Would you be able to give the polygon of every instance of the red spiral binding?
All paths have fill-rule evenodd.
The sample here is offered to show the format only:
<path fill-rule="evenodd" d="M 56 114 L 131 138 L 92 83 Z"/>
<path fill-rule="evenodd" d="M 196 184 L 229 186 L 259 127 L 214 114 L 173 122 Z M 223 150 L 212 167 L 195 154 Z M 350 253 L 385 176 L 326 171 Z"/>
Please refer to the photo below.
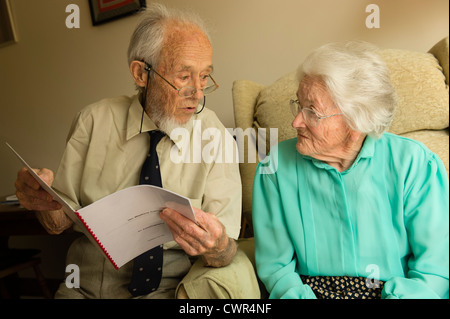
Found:
<path fill-rule="evenodd" d="M 117 271 L 119 268 L 106 249 L 96 236 L 92 231 L 78 211 L 75 211 L 75 213 L 79 219 L 83 224 L 85 227 L 89 232 L 99 246 L 107 257 L 111 262 Z"/>

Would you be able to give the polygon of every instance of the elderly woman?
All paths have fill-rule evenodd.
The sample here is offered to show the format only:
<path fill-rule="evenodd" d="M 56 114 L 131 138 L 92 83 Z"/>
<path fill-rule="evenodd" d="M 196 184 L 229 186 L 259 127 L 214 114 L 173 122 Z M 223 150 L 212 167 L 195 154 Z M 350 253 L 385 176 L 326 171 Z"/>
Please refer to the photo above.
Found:
<path fill-rule="evenodd" d="M 267 168 L 258 167 L 254 180 L 253 201 L 256 264 L 259 276 L 272 298 L 449 298 L 449 197 L 448 178 L 442 161 L 421 143 L 416 141 L 385 132 L 392 120 L 397 98 L 386 66 L 369 43 L 349 42 L 344 44 L 328 44 L 316 50 L 308 57 L 298 72 L 299 86 L 296 99 L 290 102 L 295 118 L 291 125 L 297 130 L 297 138 L 284 141 L 271 150 L 268 163 L 274 174 L 267 174 Z"/>

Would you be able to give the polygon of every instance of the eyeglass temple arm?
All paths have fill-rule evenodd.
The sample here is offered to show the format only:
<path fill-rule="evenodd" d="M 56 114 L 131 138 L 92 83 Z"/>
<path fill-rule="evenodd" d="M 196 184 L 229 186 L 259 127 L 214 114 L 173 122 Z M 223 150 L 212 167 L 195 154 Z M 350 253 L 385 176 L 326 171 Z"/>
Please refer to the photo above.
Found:
<path fill-rule="evenodd" d="M 323 119 L 339 115 L 341 115 L 344 113 L 337 113 L 335 114 L 334 114 L 326 116 L 321 116 L 319 117 L 318 115 L 318 119 Z"/>
<path fill-rule="evenodd" d="M 161 75 L 157 72 L 156 71 L 152 66 L 145 61 L 141 60 L 145 65 L 145 70 L 149 71 L 153 71 L 156 74 L 168 84 L 173 88 L 178 91 L 180 90 L 174 86 L 174 85 L 169 82 Z"/>
<path fill-rule="evenodd" d="M 214 79 L 210 73 L 209 75 L 208 75 L 213 82 L 217 89 L 218 87 L 219 89 L 219 86 Z"/>

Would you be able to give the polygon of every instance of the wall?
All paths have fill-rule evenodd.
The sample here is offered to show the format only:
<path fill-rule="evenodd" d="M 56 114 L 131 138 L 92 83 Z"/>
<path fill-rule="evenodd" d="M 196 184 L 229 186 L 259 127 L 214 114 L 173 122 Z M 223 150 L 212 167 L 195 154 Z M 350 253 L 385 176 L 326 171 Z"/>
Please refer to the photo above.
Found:
<path fill-rule="evenodd" d="M 101 98 L 135 93 L 126 61 L 126 53 L 129 37 L 137 21 L 137 16 L 128 17 L 99 26 L 92 26 L 87 0 L 10 0 L 19 42 L 0 48 L 0 195 L 12 194 L 17 171 L 21 166 L 4 145 L 5 140 L 12 144 L 34 167 L 46 167 L 55 170 L 64 149 L 65 138 L 73 117 L 80 108 Z M 309 51 L 326 42 L 353 39 L 360 39 L 372 42 L 383 48 L 397 48 L 425 52 L 443 37 L 448 36 L 449 14 L 449 1 L 445 0 L 241 0 L 212 1 L 199 0 L 160 0 L 169 6 L 179 8 L 190 7 L 206 19 L 212 30 L 214 50 L 215 77 L 221 88 L 208 99 L 208 106 L 215 111 L 227 127 L 234 127 L 231 90 L 232 82 L 237 79 L 249 79 L 266 85 L 297 67 Z M 80 9 L 81 26 L 78 30 L 65 28 L 66 6 L 71 3 L 78 4 Z M 380 29 L 368 29 L 364 23 L 369 13 L 365 13 L 366 5 L 376 3 L 380 9 Z"/>

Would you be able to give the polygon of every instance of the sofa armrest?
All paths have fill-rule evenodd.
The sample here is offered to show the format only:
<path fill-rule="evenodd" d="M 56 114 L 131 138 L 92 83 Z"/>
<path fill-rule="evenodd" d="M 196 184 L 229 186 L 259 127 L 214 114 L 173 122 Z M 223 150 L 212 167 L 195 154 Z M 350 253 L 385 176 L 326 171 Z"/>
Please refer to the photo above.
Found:
<path fill-rule="evenodd" d="M 248 80 L 237 80 L 233 82 L 232 91 L 234 111 L 235 121 L 235 127 L 244 129 L 252 127 L 253 122 L 254 118 L 254 114 L 257 98 L 260 92 L 265 86 Z"/>

